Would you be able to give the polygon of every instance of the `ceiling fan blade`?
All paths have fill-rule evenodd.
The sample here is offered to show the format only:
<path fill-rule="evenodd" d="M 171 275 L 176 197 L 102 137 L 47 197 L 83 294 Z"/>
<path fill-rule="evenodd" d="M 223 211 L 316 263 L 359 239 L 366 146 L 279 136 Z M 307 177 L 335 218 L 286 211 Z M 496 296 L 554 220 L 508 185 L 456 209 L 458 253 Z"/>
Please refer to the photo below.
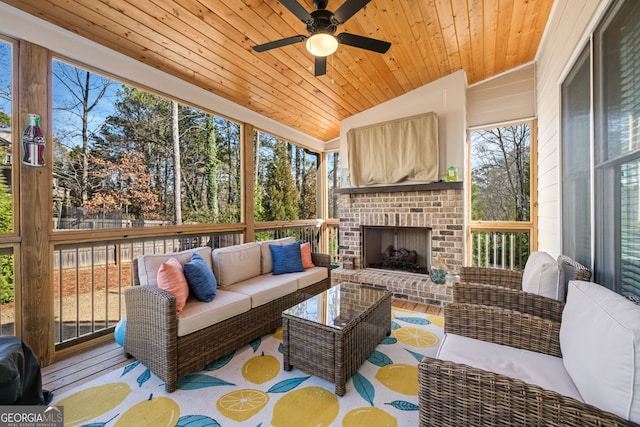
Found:
<path fill-rule="evenodd" d="M 376 52 L 381 53 L 386 53 L 390 47 L 391 43 L 384 41 L 348 33 L 342 33 L 337 36 L 338 41 L 343 44 Z"/>
<path fill-rule="evenodd" d="M 345 22 L 372 0 L 346 0 L 334 13 L 334 17 L 339 24 L 341 24 Z"/>
<path fill-rule="evenodd" d="M 322 57 L 315 56 L 315 61 L 315 65 L 314 63 L 315 69 L 314 74 L 316 77 L 319 76 L 326 74 L 326 69 L 327 63 L 326 56 Z"/>
<path fill-rule="evenodd" d="M 279 0 L 281 4 L 289 10 L 293 14 L 299 19 L 303 22 L 309 24 L 313 19 L 309 12 L 295 0 Z"/>
<path fill-rule="evenodd" d="M 268 50 L 285 46 L 293 44 L 304 41 L 308 37 L 301 35 L 297 35 L 286 38 L 274 41 L 269 42 L 259 45 L 251 47 L 257 52 L 263 52 Z"/>

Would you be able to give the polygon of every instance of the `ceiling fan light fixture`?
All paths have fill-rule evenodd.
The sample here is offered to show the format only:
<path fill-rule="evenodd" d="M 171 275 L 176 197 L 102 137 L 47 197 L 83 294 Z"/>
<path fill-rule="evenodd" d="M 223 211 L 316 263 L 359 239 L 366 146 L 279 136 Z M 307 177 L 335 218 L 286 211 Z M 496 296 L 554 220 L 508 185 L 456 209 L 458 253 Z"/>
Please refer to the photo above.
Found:
<path fill-rule="evenodd" d="M 332 54 L 337 50 L 338 46 L 338 40 L 332 35 L 328 33 L 315 33 L 307 39 L 306 44 L 306 48 L 312 55 L 322 57 L 328 56 Z"/>

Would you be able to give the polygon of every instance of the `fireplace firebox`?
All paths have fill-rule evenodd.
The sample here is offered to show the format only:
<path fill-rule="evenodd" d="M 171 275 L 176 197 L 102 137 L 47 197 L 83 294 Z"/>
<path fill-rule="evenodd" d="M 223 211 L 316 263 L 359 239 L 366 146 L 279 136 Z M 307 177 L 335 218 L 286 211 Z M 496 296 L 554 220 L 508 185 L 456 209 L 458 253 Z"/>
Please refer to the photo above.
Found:
<path fill-rule="evenodd" d="M 431 228 L 425 227 L 366 226 L 362 226 L 363 267 L 368 268 L 377 268 L 381 269 L 405 271 L 414 273 L 429 274 L 431 255 Z"/>

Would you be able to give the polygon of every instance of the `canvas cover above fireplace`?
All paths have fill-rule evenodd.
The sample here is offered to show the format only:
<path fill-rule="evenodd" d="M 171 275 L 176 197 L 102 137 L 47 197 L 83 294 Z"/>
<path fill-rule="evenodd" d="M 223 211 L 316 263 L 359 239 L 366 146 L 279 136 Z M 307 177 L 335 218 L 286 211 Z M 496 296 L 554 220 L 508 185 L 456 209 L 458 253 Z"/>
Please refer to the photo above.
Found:
<path fill-rule="evenodd" d="M 425 274 L 429 273 L 431 254 L 431 228 L 423 227 L 401 227 L 379 226 L 362 226 L 363 268 L 376 268 Z"/>

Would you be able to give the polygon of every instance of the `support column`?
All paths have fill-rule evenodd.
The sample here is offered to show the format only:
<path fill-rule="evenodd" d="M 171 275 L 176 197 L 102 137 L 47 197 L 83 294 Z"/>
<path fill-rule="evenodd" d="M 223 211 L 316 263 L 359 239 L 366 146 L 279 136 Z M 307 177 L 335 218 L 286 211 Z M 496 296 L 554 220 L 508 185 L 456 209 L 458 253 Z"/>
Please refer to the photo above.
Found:
<path fill-rule="evenodd" d="M 32 349 L 43 366 L 50 364 L 53 351 L 53 312 L 52 257 L 48 241 L 51 228 L 51 213 L 52 209 L 51 190 L 52 162 L 51 135 L 51 118 L 48 106 L 49 58 L 47 49 L 22 40 L 19 45 L 18 90 L 19 110 L 17 137 L 13 140 L 20 143 L 20 135 L 27 124 L 27 113 L 40 114 L 42 130 L 47 142 L 45 154 L 46 166 L 40 167 L 29 166 L 22 164 L 23 148 L 19 146 L 19 159 L 16 163 L 19 167 L 20 178 L 19 199 L 19 209 L 21 244 L 20 252 L 22 309 L 22 318 L 20 336 Z"/>

